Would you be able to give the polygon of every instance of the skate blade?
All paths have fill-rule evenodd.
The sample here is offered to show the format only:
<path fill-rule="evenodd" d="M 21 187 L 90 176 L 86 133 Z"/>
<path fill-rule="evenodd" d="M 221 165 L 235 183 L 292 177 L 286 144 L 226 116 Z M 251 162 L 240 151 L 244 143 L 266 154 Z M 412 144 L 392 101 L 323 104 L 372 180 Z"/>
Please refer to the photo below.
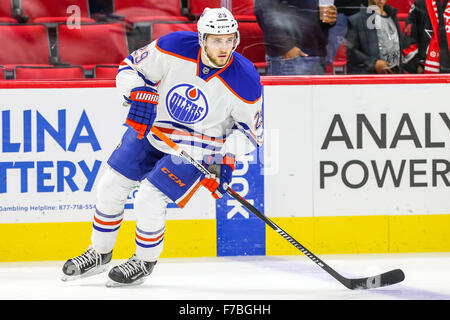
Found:
<path fill-rule="evenodd" d="M 76 280 L 93 276 L 107 271 L 109 267 L 109 264 L 107 264 L 95 269 L 93 269 L 81 275 L 78 275 L 72 276 L 64 274 L 60 277 L 63 282 L 67 282 Z"/>
<path fill-rule="evenodd" d="M 143 278 L 142 278 L 130 283 L 120 283 L 113 280 L 110 280 L 104 285 L 109 288 L 126 287 L 131 287 L 139 285 L 143 283 L 144 283 L 145 279 Z"/>

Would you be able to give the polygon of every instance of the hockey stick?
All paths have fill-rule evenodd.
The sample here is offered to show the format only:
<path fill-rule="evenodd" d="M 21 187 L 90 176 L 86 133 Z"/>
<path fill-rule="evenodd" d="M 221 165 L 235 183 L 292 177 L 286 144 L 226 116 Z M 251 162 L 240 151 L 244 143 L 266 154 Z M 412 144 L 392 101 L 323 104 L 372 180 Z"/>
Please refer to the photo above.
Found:
<path fill-rule="evenodd" d="M 307 249 L 278 226 L 271 220 L 259 211 L 252 205 L 229 187 L 227 189 L 227 193 L 264 222 L 319 266 L 346 287 L 353 290 L 356 289 L 366 289 L 382 287 L 398 283 L 404 280 L 405 276 L 402 270 L 398 269 L 393 270 L 371 277 L 351 279 L 344 277 Z M 157 128 L 153 126 L 150 131 L 168 145 L 172 149 L 188 161 L 204 174 L 206 175 L 210 173 L 203 165 L 194 159 L 187 153 Z"/>

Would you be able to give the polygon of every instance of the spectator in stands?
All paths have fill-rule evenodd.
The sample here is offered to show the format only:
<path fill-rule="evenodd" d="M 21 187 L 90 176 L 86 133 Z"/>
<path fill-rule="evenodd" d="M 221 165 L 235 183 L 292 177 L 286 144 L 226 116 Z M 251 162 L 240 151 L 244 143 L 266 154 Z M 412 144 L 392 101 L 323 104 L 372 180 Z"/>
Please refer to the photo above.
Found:
<path fill-rule="evenodd" d="M 405 24 L 404 32 L 405 42 L 405 48 L 402 53 L 405 57 L 405 69 L 411 73 L 450 73 L 450 58 L 449 49 L 450 27 L 450 20 L 442 14 L 447 10 L 450 10 L 450 4 L 448 0 L 438 0 L 434 1 L 422 0 L 416 0 L 412 6 Z"/>
<path fill-rule="evenodd" d="M 401 55 L 402 43 L 401 31 L 397 16 L 397 9 L 386 4 L 387 0 L 368 0 L 369 7 L 362 5 L 359 12 L 353 15 L 348 18 L 348 31 L 346 37 L 347 56 L 348 64 L 348 73 L 369 74 L 373 73 L 382 74 L 402 73 L 402 59 Z"/>
<path fill-rule="evenodd" d="M 322 21 L 319 16 L 318 0 L 255 0 L 255 14 L 258 22 L 263 32 L 264 43 L 266 47 L 267 75 L 293 75 L 316 74 L 325 74 L 327 65 L 326 57 L 327 53 L 326 47 L 328 42 L 328 29 L 336 23 L 337 10 L 334 5 L 328 7 L 327 15 Z"/>
<path fill-rule="evenodd" d="M 329 36 L 327 48 L 327 61 L 330 65 L 334 62 L 338 49 L 345 39 L 347 31 L 347 17 L 359 12 L 361 4 L 367 5 L 367 0 L 335 0 L 334 3 L 337 9 L 338 14 L 336 24 L 329 29 Z"/>

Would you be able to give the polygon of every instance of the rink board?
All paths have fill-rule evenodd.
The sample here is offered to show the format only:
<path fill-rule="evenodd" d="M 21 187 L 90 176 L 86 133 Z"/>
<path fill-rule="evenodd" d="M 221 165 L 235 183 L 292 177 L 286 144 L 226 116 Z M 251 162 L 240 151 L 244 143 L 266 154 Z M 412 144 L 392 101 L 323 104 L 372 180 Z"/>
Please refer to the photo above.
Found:
<path fill-rule="evenodd" d="M 372 253 L 450 251 L 450 204 L 447 199 L 450 176 L 450 116 L 443 102 L 450 98 L 448 79 L 441 76 L 426 78 L 408 77 L 264 78 L 265 147 L 240 161 L 234 176 L 232 187 L 296 239 L 315 253 Z M 119 105 L 112 81 L 88 81 L 84 82 L 18 82 L 14 85 L 0 83 L 1 142 L 0 177 L 0 261 L 62 260 L 83 250 L 89 243 L 95 199 L 95 185 L 106 166 L 106 160 L 119 141 L 124 129 L 122 124 L 128 110 Z M 227 196 L 216 203 L 205 190 L 201 189 L 183 210 L 169 203 L 163 257 L 182 257 L 298 254 L 298 250 Z M 127 258 L 134 250 L 133 191 L 125 207 L 126 212 L 114 253 L 116 258 Z"/>

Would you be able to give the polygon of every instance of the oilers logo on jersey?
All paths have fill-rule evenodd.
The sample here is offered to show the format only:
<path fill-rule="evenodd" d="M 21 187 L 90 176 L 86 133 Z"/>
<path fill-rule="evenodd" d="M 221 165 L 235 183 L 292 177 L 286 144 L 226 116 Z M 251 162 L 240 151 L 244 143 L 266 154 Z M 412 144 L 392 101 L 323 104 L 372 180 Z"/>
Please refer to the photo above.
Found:
<path fill-rule="evenodd" d="M 203 120 L 208 113 L 208 104 L 206 96 L 201 89 L 193 85 L 184 83 L 185 84 L 179 84 L 170 89 L 166 97 L 166 104 L 169 115 L 176 121 L 186 124 L 194 124 Z"/>

